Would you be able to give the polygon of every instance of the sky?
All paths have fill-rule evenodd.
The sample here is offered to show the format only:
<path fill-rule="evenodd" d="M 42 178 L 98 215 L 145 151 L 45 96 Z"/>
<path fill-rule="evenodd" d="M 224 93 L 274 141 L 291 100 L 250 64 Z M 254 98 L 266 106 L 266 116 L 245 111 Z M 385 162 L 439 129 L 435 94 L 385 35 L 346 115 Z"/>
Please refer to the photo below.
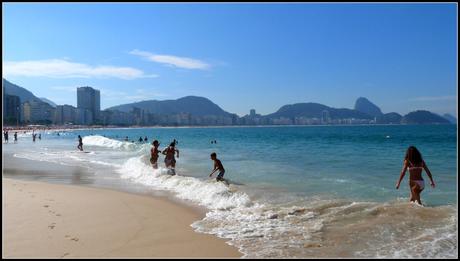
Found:
<path fill-rule="evenodd" d="M 58 104 L 76 105 L 76 87 L 90 86 L 101 91 L 101 108 L 145 100 L 160 100 L 175 99 L 190 95 L 206 97 L 227 111 L 243 116 L 253 109 L 263 115 L 276 112 L 282 105 L 305 102 L 314 102 L 337 108 L 353 108 L 357 98 L 365 97 L 380 107 L 384 113 L 397 112 L 403 115 L 411 111 L 422 109 L 441 114 L 448 113 L 457 116 L 457 46 L 457 4 L 342 4 L 316 3 L 270 4 L 136 3 L 45 3 L 2 3 L 2 29 L 3 78 L 29 90 L 39 97 L 45 97 Z"/>

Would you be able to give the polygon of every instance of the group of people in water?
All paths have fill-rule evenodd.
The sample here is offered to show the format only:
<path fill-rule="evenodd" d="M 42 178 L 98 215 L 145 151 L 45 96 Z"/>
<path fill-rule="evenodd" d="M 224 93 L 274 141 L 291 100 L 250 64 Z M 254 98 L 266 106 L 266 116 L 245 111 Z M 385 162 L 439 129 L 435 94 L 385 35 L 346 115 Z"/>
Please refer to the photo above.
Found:
<path fill-rule="evenodd" d="M 436 187 L 431 173 L 420 152 L 415 146 L 411 146 L 407 149 L 403 163 L 403 167 L 396 185 L 396 189 L 399 189 L 401 183 L 407 171 L 409 171 L 409 186 L 411 195 L 410 198 L 410 202 L 416 202 L 421 205 L 422 204 L 420 196 L 425 187 L 425 183 L 421 173 L 424 169 L 429 178 L 431 187 Z M 166 148 L 161 151 L 159 149 L 160 142 L 157 140 L 152 141 L 152 147 L 150 151 L 150 163 L 154 169 L 158 169 L 158 161 L 160 153 L 166 156 L 164 160 L 166 168 L 170 170 L 170 174 L 175 175 L 176 159 L 175 157 L 179 158 L 179 150 L 175 147 L 179 142 L 175 139 Z M 219 172 L 216 178 L 217 181 L 223 181 L 224 179 L 225 170 L 221 161 L 217 159 L 217 155 L 214 151 L 209 157 L 214 161 L 214 167 L 212 171 L 209 175 L 210 178 L 215 172 L 219 171 Z M 82 151 L 83 147 L 82 139 L 80 135 L 78 135 L 79 141 L 78 149 Z M 216 141 L 212 141 L 212 143 L 216 143 Z"/>
<path fill-rule="evenodd" d="M 4 138 L 4 142 L 7 143 L 9 142 L 9 132 L 8 130 L 4 130 L 3 133 Z M 32 135 L 33 142 L 35 142 L 38 134 L 38 138 L 40 141 L 41 139 L 41 135 L 42 134 L 38 133 L 39 134 L 33 132 Z M 13 136 L 14 140 L 14 143 L 17 143 L 18 141 L 18 132 L 16 131 Z M 26 133 L 25 130 L 24 133 Z"/>
<path fill-rule="evenodd" d="M 164 160 L 166 168 L 170 169 L 172 175 L 175 175 L 175 171 L 176 161 L 175 156 L 177 153 L 177 158 L 179 158 L 179 151 L 176 147 L 178 142 L 174 138 L 174 141 L 170 143 L 171 144 L 160 153 L 166 156 Z M 209 177 L 211 177 L 216 171 L 220 171 L 216 179 L 218 181 L 224 181 L 223 177 L 225 173 L 225 169 L 224 169 L 223 165 L 219 159 L 217 159 L 217 155 L 214 151 L 210 156 L 214 163 L 214 168 Z M 160 152 L 159 147 L 160 144 L 158 140 L 154 140 L 152 143 L 152 147 L 150 151 L 150 162 L 153 168 L 156 169 L 158 168 L 158 160 Z"/>

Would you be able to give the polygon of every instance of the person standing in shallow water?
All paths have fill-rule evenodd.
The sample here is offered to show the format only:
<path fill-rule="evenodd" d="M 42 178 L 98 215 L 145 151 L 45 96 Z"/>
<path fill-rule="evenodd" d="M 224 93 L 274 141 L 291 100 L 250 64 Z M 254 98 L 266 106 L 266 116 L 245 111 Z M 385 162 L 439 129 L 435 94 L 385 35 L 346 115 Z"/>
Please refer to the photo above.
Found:
<path fill-rule="evenodd" d="M 215 161 L 214 162 L 214 168 L 212 172 L 210 173 L 209 177 L 213 177 L 211 176 L 217 171 L 219 171 L 219 173 L 217 177 L 216 176 L 216 181 L 223 181 L 224 179 L 223 177 L 225 173 L 225 170 L 220 160 L 216 158 L 218 157 L 214 151 L 210 156 L 211 160 Z"/>
<path fill-rule="evenodd" d="M 151 149 L 151 154 L 150 161 L 154 169 L 158 169 L 158 163 L 157 163 L 159 155 L 158 155 L 160 151 L 159 152 L 158 148 L 160 144 L 158 141 L 159 140 L 154 140 L 152 144 L 154 146 Z"/>
<path fill-rule="evenodd" d="M 410 202 L 417 201 L 418 204 L 422 204 L 420 197 L 420 195 L 423 190 L 425 186 L 424 181 L 422 177 L 423 168 L 431 181 L 431 185 L 434 189 L 435 184 L 431 173 L 423 159 L 421 154 L 415 146 L 411 146 L 407 149 L 405 157 L 403 168 L 400 175 L 399 179 L 396 185 L 396 189 L 399 189 L 400 184 L 407 170 L 409 170 L 410 175 L 409 180 L 409 185 L 411 193 Z"/>
<path fill-rule="evenodd" d="M 175 148 L 175 142 L 172 142 L 167 148 L 162 151 L 162 154 L 166 155 L 165 158 L 165 162 L 166 168 L 167 168 L 171 169 L 172 175 L 175 175 L 175 165 L 176 161 L 174 156 L 177 151 L 177 156 L 179 159 L 179 150 Z"/>
<path fill-rule="evenodd" d="M 77 147 L 80 151 L 83 151 L 83 147 L 82 138 L 80 135 L 78 135 L 79 143 Z"/>

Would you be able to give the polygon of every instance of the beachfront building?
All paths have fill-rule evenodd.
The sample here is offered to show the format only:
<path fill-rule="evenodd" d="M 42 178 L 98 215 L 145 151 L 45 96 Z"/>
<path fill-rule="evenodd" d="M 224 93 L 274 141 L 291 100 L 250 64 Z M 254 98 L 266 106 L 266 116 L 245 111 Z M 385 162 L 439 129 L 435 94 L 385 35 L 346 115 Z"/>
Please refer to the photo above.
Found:
<path fill-rule="evenodd" d="M 55 115 L 55 108 L 45 102 L 38 100 L 32 100 L 22 103 L 23 118 L 24 123 L 41 123 L 50 124 L 54 121 Z"/>
<path fill-rule="evenodd" d="M 100 91 L 87 86 L 88 87 L 77 87 L 77 120 L 79 124 L 83 124 L 88 125 L 96 123 L 100 121 Z"/>
<path fill-rule="evenodd" d="M 56 107 L 55 118 L 54 122 L 59 125 L 71 123 L 76 123 L 76 118 L 77 108 L 74 107 L 70 105 L 57 105 Z"/>
<path fill-rule="evenodd" d="M 13 95 L 4 94 L 3 101 L 3 120 L 4 124 L 15 124 L 19 122 L 20 120 L 20 100 L 19 96 Z"/>
<path fill-rule="evenodd" d="M 321 123 L 324 124 L 328 124 L 332 121 L 331 120 L 330 114 L 328 110 L 323 110 L 322 113 Z"/>

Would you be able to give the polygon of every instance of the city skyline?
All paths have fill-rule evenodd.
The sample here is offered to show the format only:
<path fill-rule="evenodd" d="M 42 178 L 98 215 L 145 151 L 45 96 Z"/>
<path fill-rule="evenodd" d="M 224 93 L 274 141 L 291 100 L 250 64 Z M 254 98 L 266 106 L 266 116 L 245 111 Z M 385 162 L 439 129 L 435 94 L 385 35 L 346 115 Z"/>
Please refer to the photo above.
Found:
<path fill-rule="evenodd" d="M 284 105 L 305 102 L 315 102 L 338 108 L 352 108 L 357 98 L 362 96 L 379 105 L 383 112 L 396 112 L 403 114 L 420 109 L 424 109 L 440 114 L 448 113 L 457 116 L 456 5 L 440 4 L 228 4 L 221 5 L 203 4 L 160 5 L 154 4 L 4 4 L 4 42 L 3 78 L 26 88 L 39 97 L 45 97 L 58 104 L 76 105 L 76 99 L 69 98 L 69 92 L 80 86 L 91 86 L 101 91 L 101 110 L 117 105 L 147 100 L 169 100 L 191 95 L 206 97 L 227 111 L 242 116 L 254 109 L 261 114 L 272 113 Z"/>

